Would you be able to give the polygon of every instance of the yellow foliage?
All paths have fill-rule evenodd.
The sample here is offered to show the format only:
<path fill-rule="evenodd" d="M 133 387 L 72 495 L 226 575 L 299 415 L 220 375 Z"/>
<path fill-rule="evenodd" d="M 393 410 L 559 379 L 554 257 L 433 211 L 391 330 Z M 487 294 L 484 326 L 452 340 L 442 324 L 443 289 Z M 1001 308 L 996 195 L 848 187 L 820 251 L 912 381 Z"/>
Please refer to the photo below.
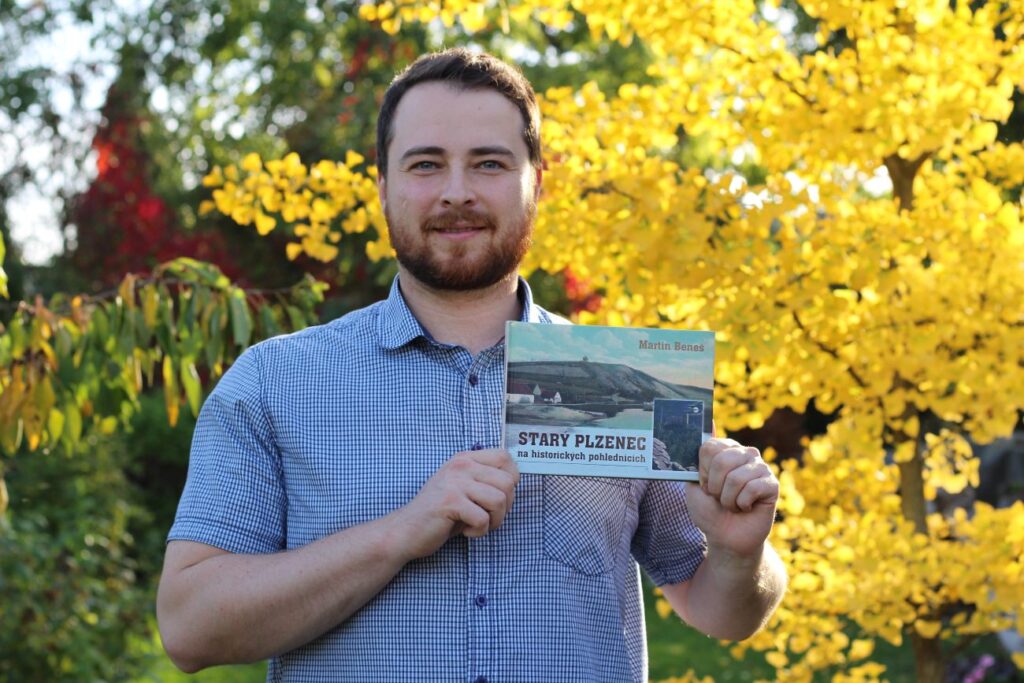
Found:
<path fill-rule="evenodd" d="M 364 232 L 371 225 L 384 236 L 384 220 L 377 197 L 373 168 L 367 169 L 366 174 L 352 169 L 363 163 L 364 157 L 349 150 L 344 163 L 321 161 L 310 168 L 301 162 L 296 154 L 289 154 L 282 160 L 270 160 L 264 163 L 256 154 L 248 154 L 239 166 L 216 167 L 203 179 L 204 186 L 213 188 L 213 207 L 242 225 L 254 223 L 260 235 L 267 235 L 277 227 L 278 220 L 268 214 L 277 214 L 287 223 L 294 224 L 293 234 L 300 240 L 286 245 L 288 259 L 294 259 L 302 254 L 322 262 L 329 262 L 337 256 L 339 250 L 334 246 L 341 238 L 341 232 Z M 367 254 L 375 260 L 392 254 L 385 237 L 367 245 Z M 348 216 L 339 223 L 341 231 L 330 228 L 342 216 Z"/>

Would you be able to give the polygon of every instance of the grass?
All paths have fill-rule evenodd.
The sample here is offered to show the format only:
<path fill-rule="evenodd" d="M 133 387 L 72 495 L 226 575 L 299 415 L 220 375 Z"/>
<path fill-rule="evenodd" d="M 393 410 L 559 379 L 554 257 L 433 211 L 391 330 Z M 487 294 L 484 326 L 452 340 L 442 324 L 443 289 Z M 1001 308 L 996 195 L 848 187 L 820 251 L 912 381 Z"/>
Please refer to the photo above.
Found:
<path fill-rule="evenodd" d="M 772 678 L 773 669 L 754 653 L 741 662 L 732 657 L 725 646 L 688 627 L 676 618 L 662 619 L 657 615 L 649 592 L 645 592 L 651 681 L 656 681 L 682 675 L 690 669 L 701 675 L 710 675 L 717 681 L 749 681 Z M 261 683 L 265 680 L 266 664 L 215 667 L 193 675 L 185 674 L 176 669 L 164 652 L 157 635 L 150 641 L 141 641 L 138 645 L 152 661 L 146 674 L 130 683 Z"/>
<path fill-rule="evenodd" d="M 214 667 L 195 674 L 186 674 L 177 669 L 164 652 L 154 622 L 152 626 L 153 638 L 147 641 L 141 639 L 134 645 L 151 663 L 145 674 L 133 680 L 129 683 L 264 683 L 267 667 L 265 663 L 247 665 Z"/>
<path fill-rule="evenodd" d="M 757 652 L 750 652 L 740 661 L 730 654 L 728 646 L 706 636 L 687 626 L 675 616 L 663 620 L 656 612 L 651 591 L 645 590 L 645 598 L 650 680 L 656 682 L 683 675 L 690 671 L 701 677 L 709 676 L 717 683 L 751 683 L 757 680 L 774 680 L 774 671 Z M 263 683 L 266 676 L 266 664 L 215 667 L 192 675 L 185 674 L 176 669 L 164 653 L 157 635 L 150 641 L 139 640 L 135 645 L 151 662 L 146 673 L 130 683 Z M 879 640 L 871 660 L 886 665 L 885 678 L 892 683 L 911 683 L 916 680 L 912 655 L 908 644 L 898 648 Z M 992 636 L 978 641 L 968 652 L 975 654 L 1000 652 L 996 638 Z M 815 679 L 827 682 L 832 677 L 824 672 Z"/>
<path fill-rule="evenodd" d="M 673 615 L 666 619 L 660 617 L 654 607 L 654 599 L 650 590 L 645 590 L 645 603 L 650 681 L 658 681 L 682 675 L 691 670 L 699 676 L 710 676 L 717 682 L 768 680 L 774 679 L 774 670 L 756 653 L 750 653 L 742 660 L 737 660 L 731 655 L 727 646 L 698 632 Z"/>

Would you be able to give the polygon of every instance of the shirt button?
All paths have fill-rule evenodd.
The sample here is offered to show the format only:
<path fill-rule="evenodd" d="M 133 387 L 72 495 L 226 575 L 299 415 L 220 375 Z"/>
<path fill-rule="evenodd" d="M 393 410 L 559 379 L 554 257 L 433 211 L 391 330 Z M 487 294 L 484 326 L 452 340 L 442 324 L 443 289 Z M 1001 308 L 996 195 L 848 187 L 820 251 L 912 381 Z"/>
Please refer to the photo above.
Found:
<path fill-rule="evenodd" d="M 483 449 L 483 447 L 482 443 L 478 442 L 477 442 L 472 445 L 471 450 L 477 451 Z"/>
<path fill-rule="evenodd" d="M 488 683 L 488 680 L 486 676 L 478 676 L 474 681 L 474 683 Z"/>
<path fill-rule="evenodd" d="M 478 594 L 474 599 L 474 603 L 481 608 L 487 605 L 488 601 L 486 595 L 482 594 Z"/>
<path fill-rule="evenodd" d="M 471 386 L 476 386 L 478 383 L 479 379 L 477 375 L 475 374 L 471 374 L 468 376 L 468 380 Z"/>

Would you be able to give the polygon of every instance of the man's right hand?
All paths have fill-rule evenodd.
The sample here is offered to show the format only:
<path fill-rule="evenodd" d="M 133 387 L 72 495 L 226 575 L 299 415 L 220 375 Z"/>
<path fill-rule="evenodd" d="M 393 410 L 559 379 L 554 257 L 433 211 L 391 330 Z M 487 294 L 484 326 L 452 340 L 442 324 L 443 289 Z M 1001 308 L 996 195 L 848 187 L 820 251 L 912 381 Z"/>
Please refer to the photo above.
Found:
<path fill-rule="evenodd" d="M 394 513 L 395 520 L 402 524 L 410 559 L 425 557 L 435 553 L 452 535 L 461 534 L 471 538 L 481 537 L 501 524 L 513 503 L 515 488 L 520 479 L 517 465 L 507 450 L 501 449 L 456 452 L 425 484 L 418 494 L 405 506 Z"/>

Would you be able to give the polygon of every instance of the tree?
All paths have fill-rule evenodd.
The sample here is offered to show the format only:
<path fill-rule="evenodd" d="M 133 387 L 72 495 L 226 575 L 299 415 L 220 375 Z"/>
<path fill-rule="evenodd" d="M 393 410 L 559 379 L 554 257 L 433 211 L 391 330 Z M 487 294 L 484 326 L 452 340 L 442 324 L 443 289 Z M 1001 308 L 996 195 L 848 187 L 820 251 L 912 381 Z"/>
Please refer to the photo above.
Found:
<path fill-rule="evenodd" d="M 185 256 L 213 263 L 234 280 L 243 275 L 219 233 L 208 231 L 204 234 L 183 231 L 178 223 L 178 213 L 153 189 L 154 163 L 145 146 L 144 128 L 154 125 L 145 105 L 143 62 L 132 46 L 124 46 L 121 58 L 122 72 L 110 88 L 102 111 L 103 119 L 93 139 L 93 150 L 96 154 L 96 175 L 86 190 L 75 198 L 70 214 L 76 235 L 74 247 L 65 256 L 75 273 L 87 283 L 86 289 L 95 290 L 115 286 L 125 273 L 147 272 L 159 264 L 177 257 Z"/>
<path fill-rule="evenodd" d="M 610 96 L 595 84 L 547 90 L 542 101 L 548 166 L 536 242 L 526 268 L 571 272 L 594 283 L 603 295 L 597 311 L 579 313 L 580 321 L 687 327 L 718 330 L 718 381 L 725 427 L 758 427 L 774 410 L 815 408 L 834 417 L 827 434 L 809 442 L 803 460 L 778 463 L 785 494 L 775 537 L 793 577 L 790 595 L 768 629 L 745 646 L 766 651 L 781 680 L 809 680 L 815 671 L 835 671 L 834 680 L 874 680 L 884 669 L 870 660 L 876 638 L 913 645 L 920 681 L 941 681 L 949 655 L 980 634 L 1024 624 L 1022 505 L 998 510 L 977 502 L 944 514 L 935 505 L 939 491 L 954 494 L 978 483 L 971 444 L 1011 433 L 1024 406 L 1024 231 L 1019 193 L 1024 177 L 1024 147 L 995 140 L 1013 110 L 1014 85 L 1024 79 L 1024 12 L 1013 4 L 873 1 L 803 2 L 799 6 L 817 26 L 815 51 L 798 55 L 763 12 L 749 2 L 527 2 L 496 6 L 474 0 L 439 3 L 411 1 L 363 6 L 361 15 L 390 31 L 427 16 L 471 31 L 532 17 L 554 30 L 584 21 L 593 32 L 621 42 L 642 41 L 654 56 L 651 85 L 623 85 Z M 307 167 L 294 157 L 264 163 L 252 156 L 241 167 L 210 175 L 214 206 L 239 222 L 272 231 L 277 216 L 301 221 L 289 250 L 328 260 L 344 234 L 377 231 L 366 252 L 375 260 L 391 254 L 371 190 L 373 169 L 359 169 L 359 157 Z M 690 152 L 701 151 L 710 169 L 681 166 L 681 131 Z M 754 161 L 761 177 L 744 177 L 734 167 L 740 155 Z M 875 176 L 889 179 L 891 194 L 871 189 Z"/>

